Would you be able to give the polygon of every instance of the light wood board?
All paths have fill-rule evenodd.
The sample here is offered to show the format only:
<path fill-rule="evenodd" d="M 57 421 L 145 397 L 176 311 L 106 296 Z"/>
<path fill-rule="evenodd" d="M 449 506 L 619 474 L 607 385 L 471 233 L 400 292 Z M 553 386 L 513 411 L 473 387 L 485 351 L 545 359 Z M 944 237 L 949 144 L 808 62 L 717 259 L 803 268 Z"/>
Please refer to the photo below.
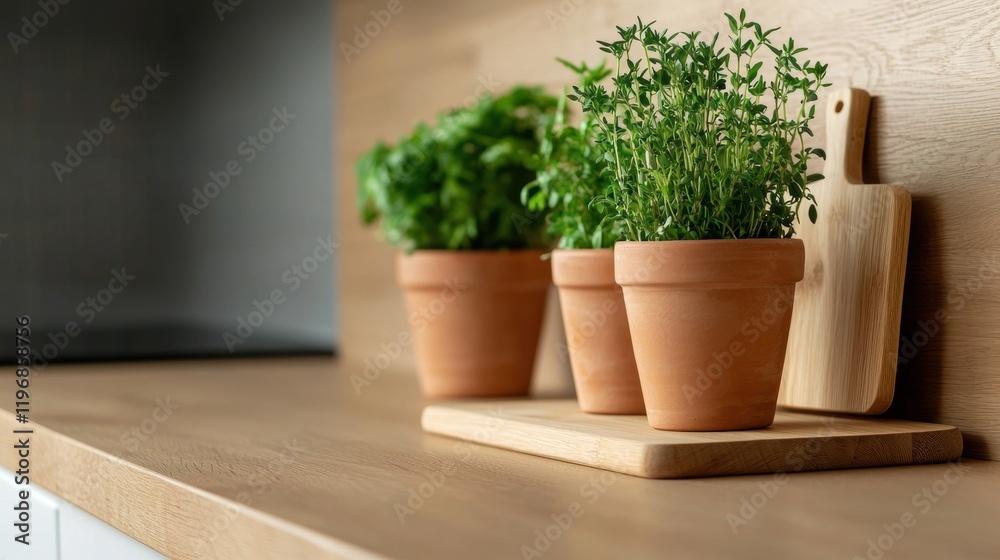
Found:
<path fill-rule="evenodd" d="M 858 89 L 844 89 L 826 97 L 827 130 L 825 178 L 809 186 L 816 199 L 818 218 L 815 224 L 803 215 L 795 233 L 805 244 L 806 259 L 804 279 L 797 284 L 779 402 L 788 407 L 849 413 L 882 414 L 891 404 L 894 391 L 899 333 L 910 222 L 911 201 L 909 193 L 899 185 L 861 184 L 863 147 L 870 103 L 869 93 Z"/>
<path fill-rule="evenodd" d="M 422 424 L 425 431 L 507 449 L 647 478 L 685 478 L 775 472 L 789 472 L 941 462 L 958 458 L 962 450 L 962 437 L 955 427 L 906 421 L 779 411 L 772 426 L 765 429 L 727 432 L 668 432 L 652 429 L 644 416 L 595 415 L 582 412 L 574 400 L 500 400 L 494 401 L 433 405 L 423 409 Z"/>

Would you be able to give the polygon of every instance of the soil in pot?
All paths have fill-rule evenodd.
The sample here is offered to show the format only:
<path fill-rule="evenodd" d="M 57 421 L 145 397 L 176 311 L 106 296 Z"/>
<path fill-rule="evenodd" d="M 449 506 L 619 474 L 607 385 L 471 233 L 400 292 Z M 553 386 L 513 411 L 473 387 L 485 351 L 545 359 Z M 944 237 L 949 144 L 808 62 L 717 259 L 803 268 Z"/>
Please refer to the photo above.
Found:
<path fill-rule="evenodd" d="M 803 278 L 804 248 L 800 239 L 754 239 L 645 242 L 619 242 L 615 248 L 616 281 L 622 286 L 638 370 L 650 426 L 658 429 L 678 431 L 723 431 L 766 427 L 773 422 L 791 316 L 795 283 Z"/>
<path fill-rule="evenodd" d="M 397 263 L 398 280 L 404 291 L 417 360 L 420 385 L 424 395 L 431 398 L 525 396 L 529 391 L 548 290 L 551 283 L 551 269 L 548 262 L 541 260 L 544 250 L 519 250 L 515 251 L 417 251 L 410 255 L 399 255 Z"/>
<path fill-rule="evenodd" d="M 614 268 L 614 254 L 612 249 L 554 250 L 552 258 L 552 273 L 554 282 L 558 289 L 566 335 L 568 352 L 580 408 L 586 412 L 608 414 L 643 414 L 645 410 L 636 367 L 621 288 L 615 283 Z"/>

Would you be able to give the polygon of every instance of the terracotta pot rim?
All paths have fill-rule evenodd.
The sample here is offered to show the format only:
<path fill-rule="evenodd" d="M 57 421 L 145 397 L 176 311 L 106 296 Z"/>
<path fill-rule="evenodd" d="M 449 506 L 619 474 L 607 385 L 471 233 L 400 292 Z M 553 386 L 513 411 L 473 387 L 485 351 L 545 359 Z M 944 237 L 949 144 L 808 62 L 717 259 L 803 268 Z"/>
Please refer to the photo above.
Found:
<path fill-rule="evenodd" d="M 396 262 L 397 282 L 406 289 L 438 287 L 457 283 L 478 286 L 491 286 L 509 289 L 546 289 L 551 283 L 551 265 L 541 257 L 549 251 L 544 249 L 519 249 L 482 251 L 466 250 L 459 251 L 441 250 L 419 250 L 410 254 L 398 253 Z"/>
<path fill-rule="evenodd" d="M 482 250 L 470 249 L 458 249 L 454 250 L 444 249 L 418 249 L 409 254 L 404 252 L 398 253 L 399 256 L 406 257 L 413 257 L 419 255 L 433 256 L 478 255 L 482 256 L 497 255 L 517 255 L 534 254 L 543 255 L 552 251 L 550 249 L 540 248 L 523 248 L 521 249 L 486 249 Z"/>
<path fill-rule="evenodd" d="M 615 276 L 618 284 L 624 286 L 671 286 L 712 289 L 770 285 L 784 285 L 796 283 L 804 277 L 804 245 L 801 239 L 787 238 L 767 239 L 722 239 L 632 242 L 626 241 L 615 243 Z"/>
<path fill-rule="evenodd" d="M 602 249 L 557 249 L 552 252 L 552 270 L 553 282 L 557 287 L 568 288 L 606 288 L 610 286 L 616 286 L 614 270 L 614 251 L 610 248 Z"/>
<path fill-rule="evenodd" d="M 597 255 L 601 253 L 609 252 L 613 253 L 614 248 L 602 248 L 598 249 L 592 248 L 558 248 L 552 250 L 553 255 L 557 254 L 576 255 Z"/>
<path fill-rule="evenodd" d="M 643 241 L 617 241 L 615 245 L 615 249 L 623 248 L 628 248 L 636 246 L 671 245 L 681 246 L 686 245 L 696 246 L 697 245 L 705 246 L 716 245 L 734 245 L 738 244 L 746 246 L 751 244 L 770 245 L 794 245 L 803 243 L 801 239 L 795 238 L 750 238 L 746 239 L 715 239 L 681 240 Z"/>

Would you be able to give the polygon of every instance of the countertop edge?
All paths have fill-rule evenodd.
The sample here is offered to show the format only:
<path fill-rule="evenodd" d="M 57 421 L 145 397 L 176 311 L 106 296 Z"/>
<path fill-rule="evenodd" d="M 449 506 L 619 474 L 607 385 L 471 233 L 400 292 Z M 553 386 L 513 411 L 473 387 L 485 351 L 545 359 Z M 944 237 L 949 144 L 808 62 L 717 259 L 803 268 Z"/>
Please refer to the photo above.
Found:
<path fill-rule="evenodd" d="M 328 559 L 380 560 L 386 558 L 347 542 L 341 541 L 265 512 L 253 508 L 247 503 L 229 499 L 192 486 L 100 450 L 37 423 L 19 424 L 11 411 L 0 407 L 0 429 L 14 435 L 13 430 L 33 429 L 30 451 L 30 485 L 36 485 L 64 499 L 161 554 L 177 559 L 228 558 L 253 556 Z M 12 445 L 0 450 L 0 465 L 17 472 L 19 457 Z"/>

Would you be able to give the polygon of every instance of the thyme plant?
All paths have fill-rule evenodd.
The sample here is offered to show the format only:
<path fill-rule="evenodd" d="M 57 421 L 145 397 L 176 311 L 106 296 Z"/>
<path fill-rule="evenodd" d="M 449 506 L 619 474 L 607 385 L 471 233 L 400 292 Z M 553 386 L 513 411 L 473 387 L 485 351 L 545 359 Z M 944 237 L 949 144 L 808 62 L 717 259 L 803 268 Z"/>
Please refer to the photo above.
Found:
<path fill-rule="evenodd" d="M 389 243 L 407 252 L 422 249 L 473 250 L 515 249 L 544 246 L 544 222 L 540 220 L 524 225 L 511 218 L 523 213 L 519 195 L 523 186 L 535 177 L 529 161 L 538 150 L 542 118 L 556 110 L 556 99 L 537 88 L 517 87 L 500 96 L 482 95 L 474 106 L 455 109 L 439 115 L 435 126 L 420 123 L 414 131 L 393 146 L 380 143 L 360 158 L 356 167 L 359 182 L 358 209 L 365 224 L 381 221 L 381 231 Z"/>
<path fill-rule="evenodd" d="M 624 237 L 631 241 L 734 238 L 778 238 L 792 236 L 802 200 L 810 201 L 809 218 L 816 221 L 815 200 L 806 186 L 823 176 L 806 174 L 810 156 L 825 158 L 823 150 L 805 146 L 819 88 L 830 85 L 823 82 L 828 66 L 819 62 L 799 62 L 797 57 L 806 50 L 790 40 L 777 46 L 770 37 L 778 28 L 765 30 L 757 23 L 746 20 L 745 9 L 738 18 L 726 13 L 731 33 L 728 46 L 719 46 L 719 34 L 703 41 L 699 32 L 674 33 L 652 29 L 653 22 L 618 28 L 619 40 L 599 43 L 602 50 L 616 58 L 616 72 L 609 90 L 597 83 L 575 88 L 573 97 L 598 124 L 597 144 L 604 157 L 612 188 L 605 200 L 615 206 L 618 218 L 625 224 Z M 773 79 L 761 72 L 766 58 L 773 62 Z"/>
<path fill-rule="evenodd" d="M 558 239 L 558 247 L 568 249 L 591 248 L 596 249 L 612 247 L 621 237 L 621 223 L 613 217 L 615 208 L 606 201 L 608 181 L 601 173 L 604 162 L 602 148 L 595 143 L 599 128 L 594 116 L 586 113 L 574 127 L 569 121 L 566 92 L 558 101 L 556 113 L 546 116 L 539 152 L 532 161 L 537 177 L 524 188 L 521 194 L 522 202 L 534 214 L 548 214 L 548 234 Z M 585 62 L 577 66 L 559 58 L 559 62 L 576 73 L 581 87 L 586 88 L 606 78 L 610 73 L 603 63 L 590 69 Z"/>

